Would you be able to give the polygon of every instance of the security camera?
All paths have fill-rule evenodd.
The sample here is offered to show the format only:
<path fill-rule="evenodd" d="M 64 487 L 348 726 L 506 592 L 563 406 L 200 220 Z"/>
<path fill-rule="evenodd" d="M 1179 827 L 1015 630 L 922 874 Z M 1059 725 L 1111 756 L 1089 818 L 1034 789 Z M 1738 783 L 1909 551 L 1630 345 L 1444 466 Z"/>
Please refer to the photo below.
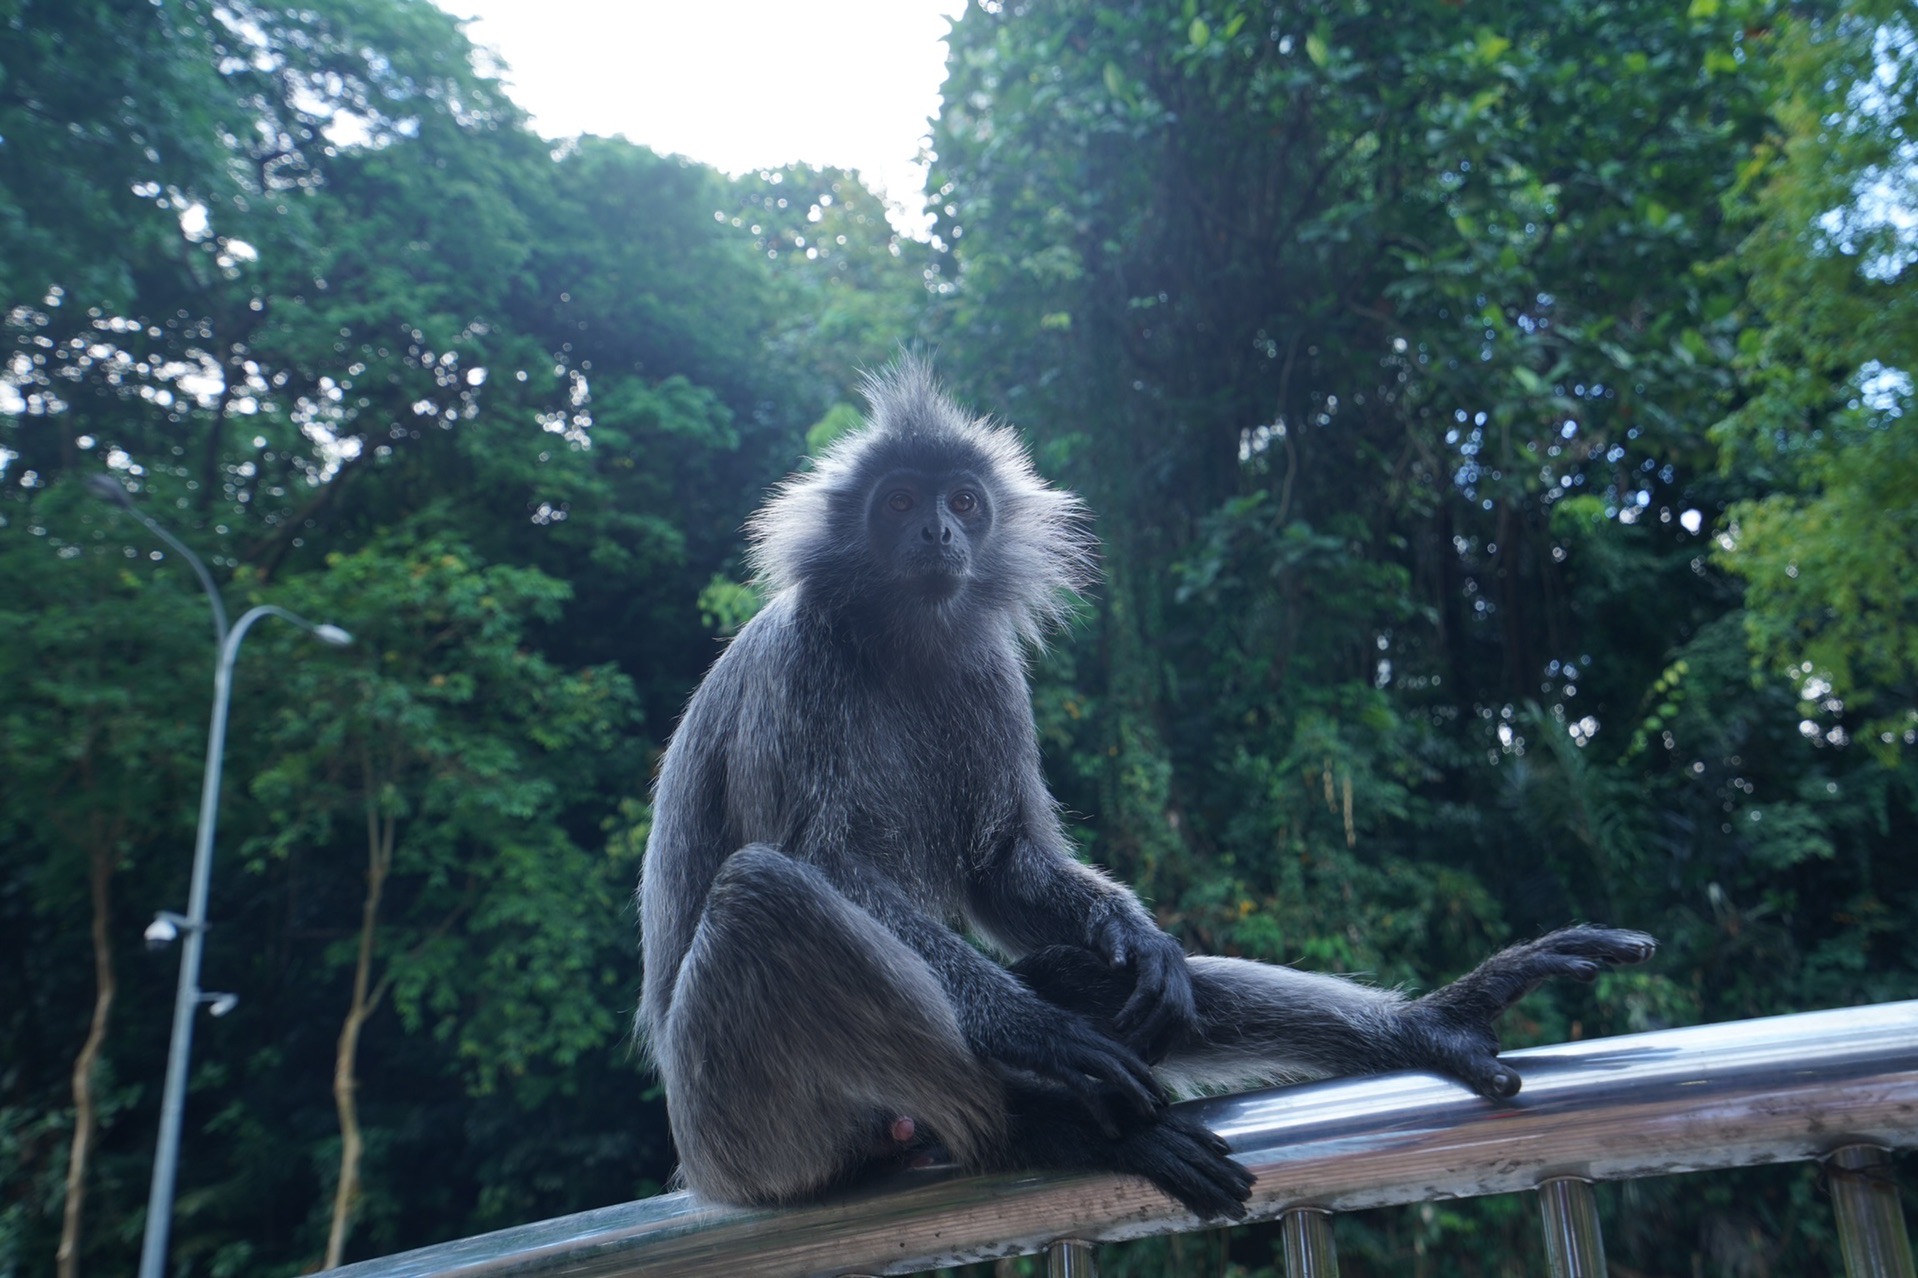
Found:
<path fill-rule="evenodd" d="M 147 948 L 153 951 L 164 949 L 179 937 L 179 928 L 172 920 L 163 915 L 157 915 L 144 931 L 144 937 Z"/>

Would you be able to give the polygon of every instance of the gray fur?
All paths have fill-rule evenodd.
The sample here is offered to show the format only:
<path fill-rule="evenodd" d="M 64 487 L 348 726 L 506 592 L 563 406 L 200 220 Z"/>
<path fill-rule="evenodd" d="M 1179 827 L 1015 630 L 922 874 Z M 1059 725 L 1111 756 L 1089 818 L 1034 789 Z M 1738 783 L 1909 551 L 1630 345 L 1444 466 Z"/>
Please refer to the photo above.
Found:
<path fill-rule="evenodd" d="M 1042 775 L 1026 680 L 1026 652 L 1058 623 L 1092 574 L 1093 547 L 1078 500 L 1045 485 L 1012 432 L 966 415 L 938 390 L 924 364 L 909 359 L 869 382 L 870 422 L 778 490 L 751 523 L 754 560 L 771 599 L 722 655 L 694 695 L 662 762 L 640 894 L 645 966 L 639 1024 L 663 1079 L 685 1181 L 722 1201 L 776 1204 L 815 1194 L 887 1152 L 891 1120 L 907 1116 L 972 1168 L 1045 1165 L 1143 1174 L 1201 1215 L 1238 1215 L 1251 1183 L 1213 1135 L 1164 1107 L 1158 1081 L 1195 1088 L 1416 1066 L 1443 1070 L 1492 1095 L 1510 1094 L 1517 1079 L 1497 1064 L 1490 1018 L 1542 978 L 1645 957 L 1649 937 L 1577 928 L 1498 955 L 1469 977 L 1420 1001 L 1333 978 L 1231 959 L 1187 959 L 1126 888 L 1074 859 Z M 964 928 L 1015 962 L 1009 969 L 964 939 Z"/>

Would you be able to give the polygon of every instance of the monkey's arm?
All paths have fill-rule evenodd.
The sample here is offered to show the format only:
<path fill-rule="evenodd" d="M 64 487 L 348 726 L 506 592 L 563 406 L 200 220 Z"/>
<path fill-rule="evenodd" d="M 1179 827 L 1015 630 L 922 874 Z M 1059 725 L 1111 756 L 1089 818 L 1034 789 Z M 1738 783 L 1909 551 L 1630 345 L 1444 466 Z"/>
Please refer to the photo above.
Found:
<path fill-rule="evenodd" d="M 1038 818 L 1030 819 L 989 868 L 970 883 L 968 912 L 975 929 L 1015 959 L 1051 944 L 1083 948 L 1111 967 L 1132 976 L 1131 994 L 1112 1023 L 1120 1037 L 1147 1060 L 1157 1062 L 1175 1041 L 1196 1025 L 1196 1010 L 1185 952 L 1177 940 L 1160 929 L 1130 890 L 1071 857 L 1051 816 L 1049 797 Z"/>
<path fill-rule="evenodd" d="M 1047 1002 L 940 920 L 923 911 L 896 883 L 876 874 L 836 873 L 832 865 L 821 865 L 838 889 L 928 962 L 946 992 L 969 1045 L 981 1056 L 1059 1083 L 1084 1096 L 1109 1087 L 1125 1097 L 1139 1112 L 1155 1116 L 1164 1107 L 1164 1096 L 1147 1063 L 1130 1048 L 1093 1027 L 1085 1018 Z"/>

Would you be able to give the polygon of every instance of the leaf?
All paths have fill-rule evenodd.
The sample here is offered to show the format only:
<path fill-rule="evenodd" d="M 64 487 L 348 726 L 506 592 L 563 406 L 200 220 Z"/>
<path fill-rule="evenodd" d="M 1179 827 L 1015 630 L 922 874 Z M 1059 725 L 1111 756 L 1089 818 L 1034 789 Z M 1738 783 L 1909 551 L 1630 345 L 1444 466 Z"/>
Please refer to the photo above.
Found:
<path fill-rule="evenodd" d="M 1127 97 L 1125 81 L 1122 73 L 1115 63 L 1107 62 L 1103 70 L 1103 79 L 1106 89 L 1115 97 Z"/>
<path fill-rule="evenodd" d="M 1321 32 L 1315 31 L 1306 37 L 1306 51 L 1309 59 L 1317 66 L 1323 68 L 1328 65 L 1330 58 L 1328 41 Z"/>
<path fill-rule="evenodd" d="M 1636 361 L 1629 351 L 1615 343 L 1602 341 L 1598 343 L 1600 349 L 1620 370 L 1630 370 L 1634 365 Z"/>
<path fill-rule="evenodd" d="M 1501 84 L 1479 91 L 1470 101 L 1467 109 L 1472 116 L 1481 116 L 1492 106 L 1502 99 L 1505 93 L 1505 86 Z"/>
<path fill-rule="evenodd" d="M 1512 40 L 1488 29 L 1480 29 L 1477 37 L 1475 53 L 1479 60 L 1487 64 L 1495 64 L 1512 45 Z"/>
<path fill-rule="evenodd" d="M 1201 18 L 1194 17 L 1188 29 L 1188 37 L 1193 47 L 1203 49 L 1210 41 L 1211 34 L 1208 24 Z"/>

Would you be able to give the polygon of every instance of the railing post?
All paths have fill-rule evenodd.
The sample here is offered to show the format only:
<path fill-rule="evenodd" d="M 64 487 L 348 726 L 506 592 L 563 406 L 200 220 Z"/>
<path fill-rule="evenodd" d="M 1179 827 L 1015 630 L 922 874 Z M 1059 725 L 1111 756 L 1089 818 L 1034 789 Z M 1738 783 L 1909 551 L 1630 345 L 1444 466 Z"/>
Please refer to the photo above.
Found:
<path fill-rule="evenodd" d="M 1092 1243 L 1068 1239 L 1055 1241 L 1047 1246 L 1046 1253 L 1048 1278 L 1096 1278 L 1096 1263 Z"/>
<path fill-rule="evenodd" d="M 1823 1160 L 1836 1215 L 1847 1278 L 1914 1278 L 1914 1261 L 1888 1151 L 1873 1145 L 1849 1145 L 1836 1151 Z"/>
<path fill-rule="evenodd" d="M 1286 1210 L 1281 1217 L 1287 1278 L 1337 1278 L 1338 1266 L 1336 1249 L 1329 1212 L 1318 1208 L 1300 1207 Z"/>
<path fill-rule="evenodd" d="M 1542 1182 L 1537 1190 L 1542 1211 L 1547 1255 L 1552 1278 L 1606 1278 L 1607 1268 L 1602 1234 L 1591 1182 L 1577 1177 L 1558 1177 Z"/>

